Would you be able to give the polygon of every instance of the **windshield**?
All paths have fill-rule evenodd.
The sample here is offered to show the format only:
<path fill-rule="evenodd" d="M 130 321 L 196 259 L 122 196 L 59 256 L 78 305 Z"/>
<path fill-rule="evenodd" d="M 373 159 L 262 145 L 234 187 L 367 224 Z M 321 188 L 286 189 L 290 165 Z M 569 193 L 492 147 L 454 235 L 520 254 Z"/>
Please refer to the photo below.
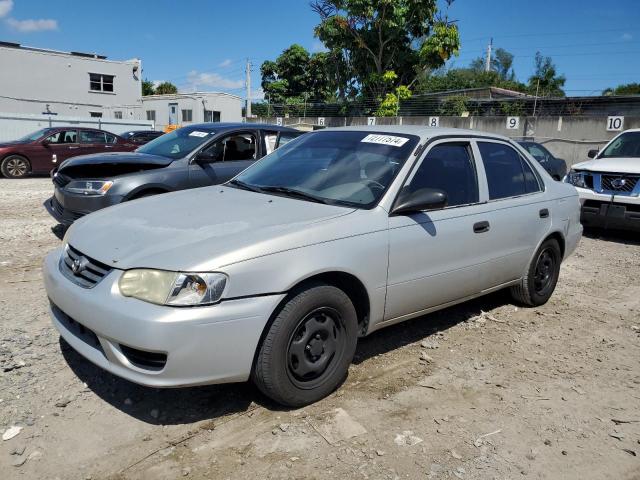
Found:
<path fill-rule="evenodd" d="M 418 137 L 409 135 L 377 133 L 361 131 L 326 131 L 306 134 L 280 148 L 242 173 L 231 182 L 232 186 L 258 191 L 263 191 L 305 200 L 363 208 L 370 208 L 375 206 L 419 141 Z"/>
<path fill-rule="evenodd" d="M 169 133 L 165 134 L 153 140 L 136 150 L 138 152 L 167 157 L 173 159 L 177 159 L 183 157 L 209 140 L 216 132 L 208 130 L 199 130 L 196 128 L 182 128 Z"/>
<path fill-rule="evenodd" d="M 29 142 L 34 141 L 38 139 L 44 135 L 49 131 L 53 129 L 50 128 L 45 128 L 29 134 L 17 140 L 19 142 Z"/>
<path fill-rule="evenodd" d="M 627 157 L 640 157 L 640 132 L 629 132 L 621 135 L 617 138 L 608 146 L 604 150 L 597 158 Z"/>

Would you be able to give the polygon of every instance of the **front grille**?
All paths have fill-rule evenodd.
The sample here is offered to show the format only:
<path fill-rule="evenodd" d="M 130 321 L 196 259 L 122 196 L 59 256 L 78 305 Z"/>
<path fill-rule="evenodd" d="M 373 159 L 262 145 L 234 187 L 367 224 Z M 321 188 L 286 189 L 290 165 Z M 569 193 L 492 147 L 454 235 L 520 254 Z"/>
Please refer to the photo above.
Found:
<path fill-rule="evenodd" d="M 97 336 L 94 332 L 76 321 L 61 310 L 61 309 L 51 302 L 51 308 L 54 313 L 56 319 L 70 332 L 77 338 L 79 339 L 89 346 L 97 350 L 104 355 L 104 352 Z"/>
<path fill-rule="evenodd" d="M 69 210 L 65 210 L 58 200 L 54 196 L 52 199 L 52 207 L 59 216 L 63 216 L 66 212 L 66 217 L 74 221 L 78 219 L 85 215 L 82 213 L 76 212 Z"/>
<path fill-rule="evenodd" d="M 60 270 L 66 277 L 74 283 L 84 288 L 91 288 L 98 284 L 113 268 L 88 257 L 69 245 L 67 245 L 62 255 L 60 262 Z M 74 273 L 74 265 L 76 270 Z"/>
<path fill-rule="evenodd" d="M 61 216 L 63 215 L 64 209 L 57 199 L 54 197 L 53 196 L 52 203 L 52 207 L 55 211 L 55 212 Z"/>
<path fill-rule="evenodd" d="M 640 176 L 612 175 L 602 174 L 601 183 L 602 190 L 616 192 L 631 193 L 635 188 Z"/>
<path fill-rule="evenodd" d="M 120 349 L 130 363 L 137 367 L 148 370 L 158 371 L 163 369 L 167 361 L 167 355 L 163 353 L 152 352 L 140 350 L 120 344 Z"/>

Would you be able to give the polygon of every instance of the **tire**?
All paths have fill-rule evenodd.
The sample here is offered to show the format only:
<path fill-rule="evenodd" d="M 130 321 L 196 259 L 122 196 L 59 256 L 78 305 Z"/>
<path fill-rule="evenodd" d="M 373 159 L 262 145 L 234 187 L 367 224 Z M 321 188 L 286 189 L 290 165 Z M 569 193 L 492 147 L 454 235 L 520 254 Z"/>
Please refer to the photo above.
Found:
<path fill-rule="evenodd" d="M 511 295 L 517 301 L 528 306 L 539 306 L 544 304 L 549 300 L 555 289 L 559 275 L 562 258 L 561 250 L 557 240 L 553 239 L 547 239 L 539 248 L 533 258 L 528 268 L 526 275 L 518 285 L 511 287 Z"/>
<path fill-rule="evenodd" d="M 313 403 L 323 398 L 335 390 L 345 378 L 357 345 L 357 315 L 353 304 L 348 296 L 340 289 L 323 283 L 313 283 L 294 293 L 279 310 L 269 327 L 258 350 L 251 379 L 266 396 L 283 405 L 291 407 L 299 407 Z"/>
<path fill-rule="evenodd" d="M 31 172 L 31 166 L 29 162 L 25 157 L 18 155 L 9 155 L 1 162 L 0 169 L 3 175 L 7 178 L 24 178 Z"/>

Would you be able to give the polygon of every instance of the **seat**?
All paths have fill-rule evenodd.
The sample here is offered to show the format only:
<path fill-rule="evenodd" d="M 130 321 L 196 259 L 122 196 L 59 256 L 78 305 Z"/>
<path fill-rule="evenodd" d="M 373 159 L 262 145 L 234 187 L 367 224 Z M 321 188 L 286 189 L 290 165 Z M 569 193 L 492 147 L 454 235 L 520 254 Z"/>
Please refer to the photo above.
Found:
<path fill-rule="evenodd" d="M 370 180 L 378 183 L 386 187 L 391 181 L 393 177 L 394 173 L 393 167 L 390 163 L 383 161 L 371 161 L 365 165 L 364 170 L 366 178 Z"/>

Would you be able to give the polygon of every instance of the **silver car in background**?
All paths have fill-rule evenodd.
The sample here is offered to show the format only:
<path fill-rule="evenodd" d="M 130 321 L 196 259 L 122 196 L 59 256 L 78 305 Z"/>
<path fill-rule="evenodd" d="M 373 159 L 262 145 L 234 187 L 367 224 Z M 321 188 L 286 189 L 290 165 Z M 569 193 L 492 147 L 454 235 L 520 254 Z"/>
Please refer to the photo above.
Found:
<path fill-rule="evenodd" d="M 45 259 L 44 278 L 54 324 L 73 349 L 104 369 L 144 386 L 171 387 L 252 380 L 268 396 L 285 405 L 298 406 L 317 401 L 336 389 L 345 377 L 359 338 L 381 328 L 509 286 L 518 303 L 534 306 L 547 302 L 555 288 L 562 260 L 573 252 L 581 236 L 580 207 L 575 187 L 554 181 L 521 147 L 506 138 L 472 131 L 413 127 L 374 126 L 322 130 L 302 136 L 262 159 L 226 184 L 146 198 L 100 211 L 74 222 L 61 246 Z"/>

